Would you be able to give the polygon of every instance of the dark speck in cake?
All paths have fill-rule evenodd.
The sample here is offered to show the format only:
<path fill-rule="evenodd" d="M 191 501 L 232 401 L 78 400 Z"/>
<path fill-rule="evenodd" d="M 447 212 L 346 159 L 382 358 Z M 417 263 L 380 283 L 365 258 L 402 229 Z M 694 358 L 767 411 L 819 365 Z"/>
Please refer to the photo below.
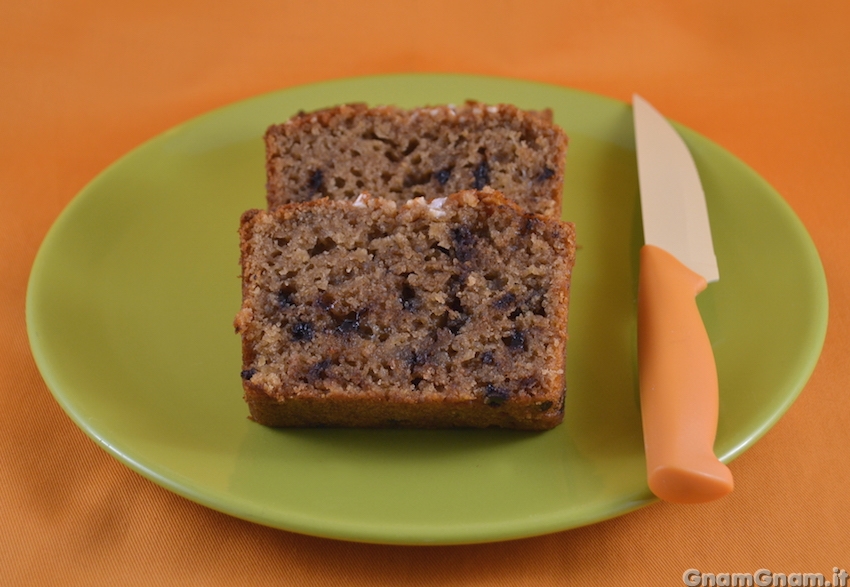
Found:
<path fill-rule="evenodd" d="M 240 374 L 241 378 L 244 380 L 249 380 L 257 373 L 256 369 L 252 368 L 249 369 L 243 370 L 242 370 Z"/>
<path fill-rule="evenodd" d="M 517 384 L 518 389 L 526 390 L 526 391 L 535 389 L 540 385 L 539 381 L 536 377 L 532 376 L 530 377 L 525 377 L 519 380 Z"/>
<path fill-rule="evenodd" d="M 411 350 L 407 358 L 407 363 L 412 372 L 418 367 L 429 365 L 433 365 L 435 362 L 435 358 L 431 349 L 427 348 L 421 348 L 417 350 Z"/>
<path fill-rule="evenodd" d="M 490 383 L 485 385 L 484 403 L 492 407 L 498 407 L 504 404 L 509 399 L 509 392 L 503 388 Z"/>
<path fill-rule="evenodd" d="M 499 310 L 504 310 L 510 307 L 514 304 L 516 300 L 516 296 L 511 292 L 506 293 L 492 303 L 494 307 Z"/>
<path fill-rule="evenodd" d="M 514 350 L 523 350 L 525 347 L 525 335 L 521 332 L 516 330 L 511 332 L 509 336 L 503 338 L 503 342 L 509 349 Z"/>
<path fill-rule="evenodd" d="M 451 230 L 451 237 L 454 242 L 455 248 L 455 255 L 458 260 L 462 262 L 468 261 L 472 258 L 476 242 L 476 238 L 468 226 L 462 225 Z"/>
<path fill-rule="evenodd" d="M 438 183 L 443 186 L 448 182 L 450 178 L 452 173 L 452 169 L 447 167 L 436 172 L 435 176 Z"/>
<path fill-rule="evenodd" d="M 287 288 L 282 288 L 277 295 L 277 299 L 278 305 L 282 308 L 286 308 L 294 305 L 293 298 L 294 290 Z"/>
<path fill-rule="evenodd" d="M 542 223 L 538 218 L 533 217 L 529 217 L 525 219 L 522 225 L 521 232 L 522 235 L 526 235 L 530 233 L 538 231 Z"/>
<path fill-rule="evenodd" d="M 487 161 L 483 160 L 477 165 L 473 171 L 473 188 L 479 190 L 490 184 L 490 168 Z"/>
<path fill-rule="evenodd" d="M 314 381 L 324 377 L 328 368 L 332 365 L 332 361 L 329 359 L 324 359 L 311 366 L 307 373 L 307 377 L 308 381 Z"/>
<path fill-rule="evenodd" d="M 457 335 L 463 326 L 467 323 L 469 319 L 467 315 L 461 314 L 460 316 L 453 318 L 448 319 L 446 326 L 452 334 Z"/>
<path fill-rule="evenodd" d="M 554 176 L 555 173 L 554 170 L 548 167 L 544 167 L 542 171 L 537 175 L 536 179 L 539 183 L 547 180 Z"/>
<path fill-rule="evenodd" d="M 316 169 L 311 174 L 307 185 L 310 195 L 313 196 L 322 189 L 324 182 L 324 175 L 322 169 Z"/>
<path fill-rule="evenodd" d="M 311 323 L 302 321 L 295 323 L 292 327 L 291 332 L 292 340 L 306 342 L 312 340 L 314 333 L 314 329 Z"/>
<path fill-rule="evenodd" d="M 362 317 L 365 313 L 365 310 L 360 310 L 355 312 L 354 311 L 350 312 L 340 319 L 336 319 L 337 323 L 336 332 L 343 334 L 357 331 L 360 329 Z"/>
<path fill-rule="evenodd" d="M 492 351 L 486 351 L 481 354 L 481 362 L 486 365 L 491 365 L 495 364 L 495 359 L 494 355 Z"/>

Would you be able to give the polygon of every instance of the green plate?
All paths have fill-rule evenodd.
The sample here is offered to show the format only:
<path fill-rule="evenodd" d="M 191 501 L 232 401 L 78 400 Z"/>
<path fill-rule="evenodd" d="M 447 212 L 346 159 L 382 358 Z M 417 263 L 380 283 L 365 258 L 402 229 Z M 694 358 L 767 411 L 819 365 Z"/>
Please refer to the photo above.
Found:
<path fill-rule="evenodd" d="M 560 531 L 619 515 L 654 501 L 646 486 L 636 377 L 635 308 L 638 250 L 642 243 L 631 106 L 575 90 L 521 81 L 454 75 L 394 75 L 336 81 L 281 91 L 228 106 L 182 124 L 132 151 L 98 176 L 71 202 L 47 235 L 32 269 L 27 300 L 27 324 L 33 353 L 49 389 L 74 422 L 108 452 L 134 470 L 175 493 L 222 512 L 270 526 L 318 536 L 377 543 L 444 544 L 495 541 Z M 406 106 L 460 102 L 470 98 L 486 102 L 507 102 L 531 109 L 550 107 L 571 138 L 564 191 L 564 217 L 576 223 L 579 246 L 572 290 L 565 424 L 551 431 L 272 430 L 250 422 L 242 399 L 240 342 L 231 325 L 240 304 L 237 225 L 242 211 L 264 205 L 264 129 L 297 112 L 352 101 Z M 822 265 L 807 232 L 780 196 L 741 161 L 700 135 L 680 126 L 704 180 L 721 276 L 698 299 L 717 358 L 721 399 L 716 452 L 727 463 L 748 448 L 776 422 L 801 391 L 819 357 L 827 320 L 827 293 Z"/>

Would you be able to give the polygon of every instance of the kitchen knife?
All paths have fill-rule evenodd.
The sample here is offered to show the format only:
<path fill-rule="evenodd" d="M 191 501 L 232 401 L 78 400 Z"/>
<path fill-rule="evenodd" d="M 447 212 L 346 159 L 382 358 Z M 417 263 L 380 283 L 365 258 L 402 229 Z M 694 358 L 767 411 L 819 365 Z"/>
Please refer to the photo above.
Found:
<path fill-rule="evenodd" d="M 714 500 L 733 491 L 733 479 L 730 470 L 717 459 L 713 450 L 718 418 L 718 383 L 713 351 L 696 303 L 696 296 L 719 277 L 704 194 L 696 166 L 685 143 L 668 121 L 640 96 L 634 94 L 633 105 L 642 218 L 645 243 L 641 250 L 638 292 L 638 354 L 641 409 L 649 488 L 662 500 L 677 503 L 698 503 Z"/>

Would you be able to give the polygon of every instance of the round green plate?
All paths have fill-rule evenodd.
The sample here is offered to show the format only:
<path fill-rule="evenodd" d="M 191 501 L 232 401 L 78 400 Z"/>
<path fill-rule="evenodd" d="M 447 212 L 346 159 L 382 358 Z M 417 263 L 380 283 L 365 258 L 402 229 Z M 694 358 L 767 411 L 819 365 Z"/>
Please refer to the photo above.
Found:
<path fill-rule="evenodd" d="M 198 117 L 144 144 L 104 171 L 73 200 L 48 233 L 32 269 L 27 300 L 27 323 L 33 354 L 48 386 L 71 418 L 104 449 L 140 474 L 189 499 L 237 517 L 296 532 L 356 541 L 405 544 L 466 543 L 512 539 L 577 527 L 628 512 L 654 500 L 646 486 L 636 377 L 635 308 L 638 251 L 642 243 L 631 106 L 620 102 L 564 88 L 512 80 L 454 75 L 394 75 L 334 81 L 263 95 Z M 528 109 L 551 108 L 570 138 L 564 194 L 564 218 L 576 223 L 579 248 L 572 289 L 565 423 L 546 433 L 487 430 L 273 430 L 250 422 L 242 399 L 240 343 L 231 323 L 240 305 L 237 225 L 243 210 L 264 206 L 264 129 L 298 112 L 352 101 L 405 106 L 466 101 L 509 102 Z M 702 136 L 678 126 L 691 149 L 704 182 L 721 275 L 698 299 L 716 355 L 721 393 L 716 453 L 727 463 L 754 443 L 794 401 L 815 366 L 825 334 L 828 299 L 820 259 L 805 229 L 779 195 L 742 162 Z"/>

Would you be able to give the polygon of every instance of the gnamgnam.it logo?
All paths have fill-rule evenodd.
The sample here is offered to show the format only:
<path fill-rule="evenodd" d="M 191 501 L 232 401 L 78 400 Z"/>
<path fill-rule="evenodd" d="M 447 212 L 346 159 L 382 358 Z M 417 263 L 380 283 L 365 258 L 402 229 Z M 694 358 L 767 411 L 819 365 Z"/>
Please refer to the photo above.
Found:
<path fill-rule="evenodd" d="M 773 572 L 768 569 L 760 569 L 752 573 L 707 573 L 693 568 L 685 571 L 682 577 L 684 584 L 689 587 L 848 587 L 848 578 L 850 574 L 845 570 L 834 566 L 831 578 L 827 579 L 823 573 L 785 573 Z"/>

